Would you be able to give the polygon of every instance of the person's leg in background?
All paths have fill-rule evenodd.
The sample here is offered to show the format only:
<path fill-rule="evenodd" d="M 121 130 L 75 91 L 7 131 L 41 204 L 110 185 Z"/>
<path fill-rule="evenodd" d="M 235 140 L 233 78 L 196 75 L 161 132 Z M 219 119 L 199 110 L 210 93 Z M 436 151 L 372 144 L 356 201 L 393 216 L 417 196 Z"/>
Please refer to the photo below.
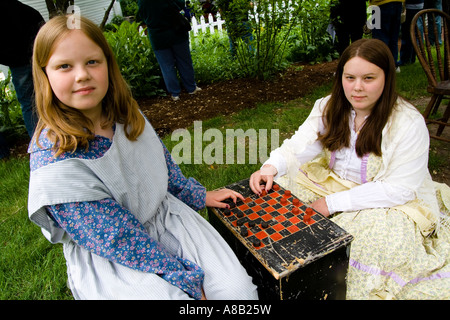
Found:
<path fill-rule="evenodd" d="M 189 40 L 183 42 L 172 46 L 172 50 L 175 60 L 176 67 L 178 70 L 183 85 L 188 92 L 189 93 L 193 93 L 197 88 L 195 80 L 195 74 L 191 55 L 190 51 Z"/>
<path fill-rule="evenodd" d="M 29 136 L 32 137 L 37 123 L 37 117 L 36 113 L 34 109 L 34 88 L 32 74 L 32 70 L 31 65 L 27 65 L 23 66 L 10 68 L 12 77 L 12 82 L 14 86 L 16 93 L 17 99 L 21 105 L 22 113 L 25 125 Z"/>
<path fill-rule="evenodd" d="M 177 71 L 175 67 L 176 63 L 175 56 L 173 51 L 170 47 L 169 49 L 154 50 L 155 55 L 160 67 L 167 90 L 174 100 L 178 100 L 180 95 L 181 89 L 177 74 Z"/>

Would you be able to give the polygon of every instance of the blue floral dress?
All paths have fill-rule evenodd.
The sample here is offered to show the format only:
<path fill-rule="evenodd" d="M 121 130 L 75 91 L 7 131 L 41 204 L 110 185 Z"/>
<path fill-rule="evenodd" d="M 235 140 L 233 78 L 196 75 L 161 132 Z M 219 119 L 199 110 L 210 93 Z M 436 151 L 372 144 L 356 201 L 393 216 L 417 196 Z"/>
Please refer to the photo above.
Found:
<path fill-rule="evenodd" d="M 111 197 L 92 201 L 63 202 L 46 206 L 46 211 L 57 227 L 63 229 L 70 237 L 70 242 L 87 251 L 112 262 L 140 272 L 156 274 L 169 283 L 185 292 L 188 296 L 197 299 L 201 298 L 205 275 L 205 271 L 191 259 L 182 258 L 181 255 L 173 254 L 173 250 L 168 250 L 149 234 L 149 227 L 140 222 L 138 218 L 128 209 Z M 87 150 L 79 149 L 72 153 L 66 152 L 56 157 L 52 142 L 47 138 L 47 131 L 43 130 L 39 141 L 40 147 L 34 142 L 29 147 L 31 172 L 71 159 L 94 160 L 100 159 L 106 155 L 113 144 L 113 140 L 98 135 L 90 142 Z M 162 142 L 158 139 L 161 143 L 168 172 L 168 192 L 194 210 L 204 209 L 205 203 L 206 189 L 194 179 L 185 177 Z M 255 290 L 250 285 L 247 298 L 251 297 Z M 93 290 L 102 291 L 97 288 Z"/>

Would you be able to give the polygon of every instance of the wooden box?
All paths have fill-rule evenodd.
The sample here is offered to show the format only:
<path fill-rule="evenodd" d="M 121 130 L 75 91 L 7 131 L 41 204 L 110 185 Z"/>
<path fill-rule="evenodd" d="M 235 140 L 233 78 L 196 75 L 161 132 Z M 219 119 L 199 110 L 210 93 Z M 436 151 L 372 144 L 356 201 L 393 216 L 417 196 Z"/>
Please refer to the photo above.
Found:
<path fill-rule="evenodd" d="M 312 300 L 327 299 L 345 299 L 346 289 L 346 276 L 348 265 L 348 250 L 353 237 L 344 230 L 327 218 L 303 204 L 300 200 L 275 183 L 272 190 L 265 194 L 258 196 L 251 191 L 247 179 L 225 186 L 242 194 L 246 200 L 239 200 L 235 205 L 229 200 L 230 209 L 208 208 L 209 222 L 220 232 L 231 247 L 257 286 L 260 299 L 271 300 L 308 299 Z"/>

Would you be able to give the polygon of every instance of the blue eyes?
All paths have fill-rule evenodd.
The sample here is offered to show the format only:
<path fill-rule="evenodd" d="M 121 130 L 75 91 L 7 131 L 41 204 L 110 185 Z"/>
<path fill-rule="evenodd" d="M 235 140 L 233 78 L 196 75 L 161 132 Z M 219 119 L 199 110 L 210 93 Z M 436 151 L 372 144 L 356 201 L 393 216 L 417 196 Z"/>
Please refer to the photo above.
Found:
<path fill-rule="evenodd" d="M 66 70 L 67 70 L 72 67 L 70 64 L 63 64 L 59 66 L 58 65 L 57 69 Z M 99 61 L 95 60 L 90 60 L 85 64 L 88 65 L 94 65 L 99 63 Z"/>

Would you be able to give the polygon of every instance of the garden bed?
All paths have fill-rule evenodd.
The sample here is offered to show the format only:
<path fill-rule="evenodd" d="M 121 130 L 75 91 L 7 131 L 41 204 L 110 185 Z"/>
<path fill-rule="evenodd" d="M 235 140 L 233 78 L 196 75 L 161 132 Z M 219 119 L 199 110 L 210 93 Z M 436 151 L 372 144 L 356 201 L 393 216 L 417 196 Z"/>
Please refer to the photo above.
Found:
<path fill-rule="evenodd" d="M 182 92 L 180 101 L 173 101 L 169 96 L 165 97 L 149 98 L 138 99 L 139 105 L 159 134 L 163 136 L 171 132 L 175 129 L 189 127 L 195 120 L 204 120 L 219 116 L 226 116 L 244 109 L 255 107 L 257 103 L 268 102 L 287 102 L 304 96 L 315 88 L 331 81 L 338 61 L 324 63 L 313 65 L 297 64 L 291 65 L 288 69 L 271 80 L 245 79 L 234 79 L 205 86 L 199 85 L 203 90 L 194 95 Z"/>

